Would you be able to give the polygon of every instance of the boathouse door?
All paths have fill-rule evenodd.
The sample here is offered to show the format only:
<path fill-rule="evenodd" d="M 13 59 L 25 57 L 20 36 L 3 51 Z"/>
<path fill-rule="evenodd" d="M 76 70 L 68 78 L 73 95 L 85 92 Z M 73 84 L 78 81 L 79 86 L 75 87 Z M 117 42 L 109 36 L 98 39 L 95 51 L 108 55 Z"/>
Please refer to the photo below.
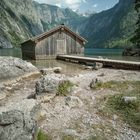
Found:
<path fill-rule="evenodd" d="M 64 39 L 57 39 L 57 50 L 56 48 L 57 52 L 57 55 L 64 54 L 66 54 L 66 40 Z"/>

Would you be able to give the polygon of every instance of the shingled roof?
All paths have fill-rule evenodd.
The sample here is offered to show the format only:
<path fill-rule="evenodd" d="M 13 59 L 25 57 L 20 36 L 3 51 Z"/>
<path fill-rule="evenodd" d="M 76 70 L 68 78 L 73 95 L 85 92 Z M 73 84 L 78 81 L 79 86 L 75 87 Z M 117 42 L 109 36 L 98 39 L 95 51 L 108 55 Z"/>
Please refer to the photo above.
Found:
<path fill-rule="evenodd" d="M 77 37 L 80 41 L 84 42 L 88 42 L 88 41 L 76 33 L 74 32 L 70 29 L 64 25 L 62 25 L 64 24 L 60 25 L 50 30 L 39 35 L 29 39 L 29 40 L 26 41 L 21 44 L 23 44 L 29 41 L 31 41 L 35 42 L 43 38 L 52 34 L 52 33 L 56 32 L 61 29 L 66 30 L 68 32 L 72 35 Z"/>

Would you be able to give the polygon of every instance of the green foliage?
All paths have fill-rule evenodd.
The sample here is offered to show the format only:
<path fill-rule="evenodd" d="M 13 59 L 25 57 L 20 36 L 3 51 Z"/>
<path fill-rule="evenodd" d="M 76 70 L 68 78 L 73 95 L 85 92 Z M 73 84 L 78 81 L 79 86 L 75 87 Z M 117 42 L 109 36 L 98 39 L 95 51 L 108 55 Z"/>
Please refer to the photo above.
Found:
<path fill-rule="evenodd" d="M 128 38 L 126 39 L 114 39 L 109 41 L 105 44 L 105 48 L 121 48 L 132 47 L 133 45 Z"/>
<path fill-rule="evenodd" d="M 92 136 L 87 140 L 106 140 L 108 139 L 99 135 L 97 136 Z"/>
<path fill-rule="evenodd" d="M 140 1 L 139 0 L 135 0 L 135 10 L 137 11 L 138 15 L 138 19 L 136 24 L 137 30 L 136 28 L 135 33 L 134 36 L 129 40 L 133 43 L 134 43 L 137 48 L 140 48 Z"/>
<path fill-rule="evenodd" d="M 57 95 L 59 95 L 66 96 L 70 91 L 73 85 L 70 81 L 62 81 L 59 85 L 57 91 Z"/>
<path fill-rule="evenodd" d="M 118 91 L 126 90 L 128 88 L 129 82 L 124 81 L 126 82 L 114 81 L 110 81 L 103 83 L 104 82 L 99 82 L 95 85 L 94 89 L 110 89 Z"/>
<path fill-rule="evenodd" d="M 123 99 L 121 98 L 125 95 L 121 94 L 123 95 L 118 95 L 110 97 L 108 101 L 108 105 L 123 117 L 124 120 L 128 123 L 135 129 L 139 131 L 140 131 L 140 109 L 139 111 L 140 105 L 140 99 L 136 101 L 125 103 Z"/>
<path fill-rule="evenodd" d="M 51 136 L 49 136 L 44 132 L 41 130 L 38 132 L 37 140 L 53 140 L 49 137 Z"/>
<path fill-rule="evenodd" d="M 9 33 L 11 37 L 10 36 L 12 43 L 13 45 L 14 43 L 14 46 L 18 47 L 22 41 L 23 41 L 19 35 L 18 36 L 16 32 L 11 30 L 10 32 L 9 30 Z"/>
<path fill-rule="evenodd" d="M 68 135 L 64 136 L 63 136 L 62 140 L 75 140 L 74 136 Z"/>

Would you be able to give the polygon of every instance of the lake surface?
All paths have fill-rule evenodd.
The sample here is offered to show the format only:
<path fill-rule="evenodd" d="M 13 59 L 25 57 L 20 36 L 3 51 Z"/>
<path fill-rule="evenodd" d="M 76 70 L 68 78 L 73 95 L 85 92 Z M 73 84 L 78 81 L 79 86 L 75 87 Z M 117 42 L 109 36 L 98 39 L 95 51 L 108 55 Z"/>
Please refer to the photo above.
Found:
<path fill-rule="evenodd" d="M 91 48 L 86 48 L 85 51 L 85 56 L 90 57 L 97 57 L 101 56 L 101 57 L 110 59 L 119 60 L 132 61 L 136 61 L 140 62 L 140 57 L 136 57 L 126 56 L 122 56 L 123 49 L 95 49 L 97 48 L 93 49 L 92 48 L 90 49 Z"/>
<path fill-rule="evenodd" d="M 85 54 L 83 55 L 90 57 L 97 57 L 102 56 L 104 58 L 114 59 L 118 60 L 135 61 L 139 61 L 140 63 L 140 57 L 123 57 L 122 54 L 123 49 L 87 49 L 86 47 L 85 52 Z M 38 60 L 34 61 L 31 61 L 33 64 L 39 68 L 46 67 L 54 67 L 58 66 L 63 67 L 64 71 L 69 73 L 74 72 L 72 71 L 78 72 L 79 68 L 78 68 L 73 64 L 65 62 L 53 60 Z M 0 49 L 0 56 L 12 56 L 22 58 L 22 56 L 21 49 L 17 48 L 15 49 Z"/>
<path fill-rule="evenodd" d="M 13 48 L 8 48 L 10 49 L 0 49 L 0 56 L 11 56 L 15 57 L 22 58 L 22 54 L 21 49 L 17 48 L 11 49 Z"/>
<path fill-rule="evenodd" d="M 46 67 L 46 68 L 57 67 L 61 67 L 62 69 L 62 73 L 69 75 L 78 74 L 82 72 L 82 68 L 84 68 L 80 65 L 79 65 L 72 63 L 68 63 L 64 61 L 48 60 L 33 60 L 29 62 L 31 62 L 31 63 L 40 69 Z M 13 56 L 15 57 L 22 58 L 22 54 L 20 49 L 0 49 L 0 56 Z"/>

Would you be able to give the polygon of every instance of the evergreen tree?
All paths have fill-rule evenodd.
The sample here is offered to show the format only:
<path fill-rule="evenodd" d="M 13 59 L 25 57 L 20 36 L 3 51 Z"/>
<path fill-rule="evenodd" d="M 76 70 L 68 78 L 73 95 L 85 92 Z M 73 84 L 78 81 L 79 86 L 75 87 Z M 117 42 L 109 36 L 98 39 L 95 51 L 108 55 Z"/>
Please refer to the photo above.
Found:
<path fill-rule="evenodd" d="M 135 0 L 135 10 L 137 11 L 138 15 L 138 20 L 136 24 L 137 28 L 135 31 L 135 35 L 134 35 L 132 39 L 131 37 L 131 42 L 133 42 L 137 48 L 140 48 L 140 0 Z"/>

